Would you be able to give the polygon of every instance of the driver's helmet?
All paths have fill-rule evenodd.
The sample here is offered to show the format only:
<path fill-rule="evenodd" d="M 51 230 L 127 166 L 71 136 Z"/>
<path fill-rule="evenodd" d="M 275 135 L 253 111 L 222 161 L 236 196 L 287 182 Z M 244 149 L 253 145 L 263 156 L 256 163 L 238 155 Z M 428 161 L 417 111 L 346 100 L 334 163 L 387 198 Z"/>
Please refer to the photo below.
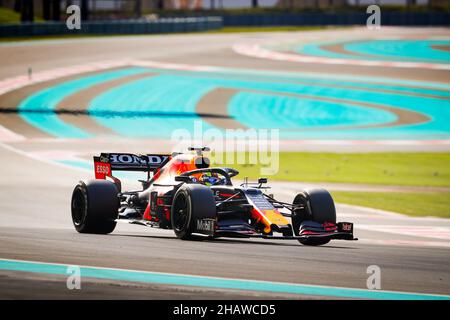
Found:
<path fill-rule="evenodd" d="M 208 172 L 210 173 L 205 173 L 200 177 L 199 182 L 208 186 L 213 185 L 217 185 L 222 184 L 222 179 L 219 178 L 218 174 L 213 172 Z"/>

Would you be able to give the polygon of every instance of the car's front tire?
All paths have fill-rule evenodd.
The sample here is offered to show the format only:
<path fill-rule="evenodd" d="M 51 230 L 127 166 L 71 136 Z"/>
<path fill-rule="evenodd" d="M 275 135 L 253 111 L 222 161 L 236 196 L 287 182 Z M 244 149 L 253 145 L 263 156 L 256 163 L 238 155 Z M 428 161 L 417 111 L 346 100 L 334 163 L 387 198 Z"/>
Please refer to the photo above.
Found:
<path fill-rule="evenodd" d="M 80 233 L 109 234 L 116 228 L 116 220 L 118 216 L 119 201 L 117 188 L 114 183 L 107 180 L 91 180 L 87 181 L 80 181 L 78 185 L 74 188 L 72 195 L 71 206 L 72 220 L 76 230 Z"/>
<path fill-rule="evenodd" d="M 314 189 L 307 189 L 297 195 L 292 203 L 295 205 L 301 205 L 304 209 L 298 209 L 293 212 L 292 219 L 293 228 L 297 236 L 299 231 L 300 226 L 303 221 L 313 221 L 322 224 L 326 222 L 336 223 L 336 211 L 333 199 L 329 192 L 323 189 L 316 188 Z M 299 242 L 305 245 L 315 246 L 327 244 L 330 240 L 325 238 L 312 238 L 308 239 L 299 239 Z"/>
<path fill-rule="evenodd" d="M 196 219 L 212 218 L 216 218 L 216 209 L 214 197 L 211 189 L 203 185 L 195 184 L 184 184 L 176 192 L 173 199 L 171 211 L 171 219 L 172 227 L 176 235 L 179 239 L 188 240 L 194 239 L 193 233 L 195 230 L 195 223 Z"/>

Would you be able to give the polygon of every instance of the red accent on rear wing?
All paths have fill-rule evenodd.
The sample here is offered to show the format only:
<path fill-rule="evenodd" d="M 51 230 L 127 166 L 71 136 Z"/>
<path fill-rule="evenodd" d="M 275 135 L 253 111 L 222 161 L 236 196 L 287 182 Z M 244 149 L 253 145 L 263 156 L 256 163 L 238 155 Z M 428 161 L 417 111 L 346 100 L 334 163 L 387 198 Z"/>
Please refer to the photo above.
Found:
<path fill-rule="evenodd" d="M 95 178 L 98 179 L 106 179 L 107 176 L 111 177 L 112 175 L 111 164 L 109 163 L 105 163 L 98 161 L 94 158 L 94 162 Z"/>

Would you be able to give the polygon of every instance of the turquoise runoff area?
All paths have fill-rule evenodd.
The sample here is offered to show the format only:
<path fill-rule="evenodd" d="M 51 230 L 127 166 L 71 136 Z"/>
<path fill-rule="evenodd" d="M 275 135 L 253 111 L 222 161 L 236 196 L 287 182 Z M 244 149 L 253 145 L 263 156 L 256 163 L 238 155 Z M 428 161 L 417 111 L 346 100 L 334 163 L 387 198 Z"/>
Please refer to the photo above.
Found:
<path fill-rule="evenodd" d="M 348 59 L 371 60 L 404 61 L 419 62 L 444 63 L 450 63 L 450 52 L 434 48 L 432 46 L 450 46 L 450 40 L 372 40 L 374 41 L 348 42 L 341 41 L 313 43 L 293 47 L 295 52 L 307 55 L 318 56 L 330 58 Z M 344 49 L 350 52 L 349 54 L 334 52 L 324 49 L 324 45 L 342 45 Z"/>
<path fill-rule="evenodd" d="M 70 81 L 65 82 L 55 86 L 47 88 L 31 95 L 25 99 L 19 104 L 18 108 L 21 113 L 22 118 L 30 124 L 49 134 L 59 137 L 76 138 L 86 138 L 91 136 L 78 128 L 64 122 L 55 114 L 46 111 L 54 110 L 58 104 L 66 97 L 97 84 L 127 76 L 141 73 L 149 71 L 144 68 L 130 68 L 126 69 L 102 73 Z"/>
<path fill-rule="evenodd" d="M 225 78 L 231 76 L 236 77 L 241 76 L 250 79 L 270 81 L 276 80 L 279 81 L 319 81 L 332 81 L 338 84 L 342 82 L 355 85 L 359 84 L 363 86 L 368 83 L 369 87 L 376 84 L 376 88 L 383 84 L 394 86 L 397 90 L 403 86 L 410 86 L 415 88 L 409 88 L 409 90 L 416 90 L 422 88 L 441 90 L 436 92 L 448 92 L 450 89 L 450 84 L 439 82 L 429 82 L 404 79 L 386 78 L 381 77 L 365 76 L 361 74 L 357 75 L 352 75 L 334 74 L 330 75 L 307 72 L 285 72 L 266 70 L 258 70 L 231 68 L 218 68 L 217 66 L 216 71 L 207 73 L 213 76 Z M 178 70 L 172 72 L 175 74 L 184 74 L 188 75 L 193 73 L 190 71 L 184 71 Z M 171 70 L 165 70 L 166 73 L 171 73 Z"/>
<path fill-rule="evenodd" d="M 436 40 L 380 40 L 376 41 L 370 41 L 351 43 L 344 45 L 344 48 L 349 51 L 363 54 L 372 55 L 377 57 L 398 58 L 402 60 L 421 61 L 445 63 L 450 63 L 450 52 L 435 48 L 432 46 L 450 46 L 450 41 Z"/>
<path fill-rule="evenodd" d="M 320 286 L 300 284 L 238 279 L 218 278 L 179 274 L 162 273 L 119 269 L 101 268 L 80 266 L 81 284 L 84 278 L 104 279 L 108 280 L 183 286 L 208 288 L 215 289 L 225 289 L 292 294 L 312 296 L 321 296 L 339 298 L 373 299 L 394 300 L 449 300 L 450 296 L 415 293 L 397 292 L 389 291 L 334 287 L 335 286 Z M 64 276 L 70 276 L 71 265 L 57 264 L 0 259 L 0 270 L 37 273 Z"/>
<path fill-rule="evenodd" d="M 202 121 L 195 111 L 197 103 L 204 95 L 214 88 L 213 84 L 196 81 L 187 81 L 183 77 L 158 75 L 154 77 L 141 79 L 110 90 L 92 100 L 89 108 L 97 122 L 112 129 L 122 136 L 139 137 L 146 137 L 150 136 L 164 138 L 170 138 L 173 130 L 184 128 L 192 131 L 194 127 L 194 121 Z M 95 116 L 96 112 L 104 110 L 106 105 L 108 109 L 130 115 L 130 117 L 101 117 Z M 154 112 L 166 115 L 132 117 L 133 112 L 140 114 L 144 112 Z M 213 127 L 203 121 L 202 126 L 205 131 Z M 191 114 L 191 117 L 180 117 L 179 114 Z"/>
<path fill-rule="evenodd" d="M 385 111 L 361 107 L 356 104 L 350 104 L 322 101 L 310 98 L 304 98 L 300 99 L 296 97 L 248 92 L 240 92 L 231 99 L 229 106 L 230 113 L 242 122 L 249 126 L 257 128 L 277 128 L 290 129 L 324 127 L 328 128 L 337 126 L 368 125 L 391 122 L 397 120 L 397 117 L 392 113 Z"/>
<path fill-rule="evenodd" d="M 400 80 L 374 78 L 367 81 L 361 81 L 357 78 L 328 78 L 299 75 L 259 74 L 255 72 L 203 72 L 179 71 L 145 68 L 128 68 L 72 80 L 33 94 L 20 103 L 19 109 L 23 118 L 32 125 L 57 137 L 72 138 L 87 138 L 89 134 L 63 121 L 52 112 L 59 101 L 72 94 L 96 84 L 133 74 L 151 71 L 159 75 L 133 81 L 103 92 L 91 101 L 88 111 L 97 122 L 126 137 L 143 137 L 170 138 L 173 130 L 183 128 L 193 133 L 194 121 L 202 121 L 203 130 L 214 128 L 195 114 L 196 106 L 202 97 L 216 88 L 228 88 L 238 90 L 228 103 L 227 110 L 229 115 L 249 128 L 280 128 L 280 138 L 286 139 L 450 139 L 450 128 L 446 119 L 450 119 L 450 85 L 405 80 L 409 86 L 404 86 Z M 431 120 L 423 124 L 370 128 L 351 128 L 356 126 L 379 125 L 390 123 L 397 119 L 395 114 L 388 111 L 359 105 L 366 102 L 414 111 L 427 115 Z M 99 116 L 104 111 L 120 112 L 122 116 Z M 30 108 L 48 111 L 48 113 L 29 113 Z M 325 99 L 344 99 L 346 102 L 330 102 Z M 180 113 L 190 115 L 181 118 Z M 146 112 L 151 114 L 142 117 Z"/>
<path fill-rule="evenodd" d="M 231 99 L 229 106 L 229 110 L 232 115 L 241 122 L 250 127 L 257 128 L 283 128 L 283 130 L 306 129 L 313 129 L 317 127 L 329 129 L 338 126 L 371 125 L 385 123 L 397 120 L 397 117 L 392 113 L 385 111 L 361 107 L 356 104 L 350 104 L 322 101 L 308 98 L 300 99 L 296 97 L 291 97 L 269 94 L 264 94 L 249 92 L 240 92 Z"/>
<path fill-rule="evenodd" d="M 450 115 L 450 101 L 431 97 L 409 96 L 403 87 L 399 92 L 379 93 L 358 86 L 354 89 L 330 87 L 326 80 L 317 80 L 311 84 L 236 79 L 231 77 L 224 78 L 206 74 L 192 73 L 191 75 L 173 74 L 162 74 L 158 76 L 140 80 L 108 91 L 100 95 L 92 101 L 89 110 L 94 112 L 100 110 L 106 105 L 120 109 L 127 100 L 127 112 L 147 110 L 162 110 L 168 112 L 195 112 L 195 106 L 202 95 L 215 88 L 229 88 L 241 91 L 228 102 L 228 113 L 236 120 L 251 128 L 282 128 L 281 137 L 293 139 L 300 138 L 315 138 L 328 139 L 329 137 L 351 139 L 376 139 L 397 137 L 402 139 L 437 138 L 449 137 L 450 131 L 446 121 Z M 166 116 L 143 118 L 116 118 L 94 117 L 97 121 L 122 135 L 132 137 L 153 136 L 167 138 L 167 134 L 178 128 L 192 128 L 195 118 L 188 119 Z M 426 114 L 434 120 L 424 124 L 389 128 L 345 129 L 332 130 L 332 126 L 353 126 L 388 123 L 397 119 L 394 114 L 381 110 L 359 106 L 357 102 L 368 102 L 408 109 Z M 347 104 L 325 102 L 321 98 L 344 99 L 351 102 Z M 159 123 L 157 132 L 147 129 L 153 123 Z M 282 94 L 291 94 L 308 95 L 308 97 L 287 97 Z M 293 114 L 294 110 L 306 117 L 301 120 Z M 322 128 L 326 130 L 304 131 L 312 127 Z M 315 113 L 308 116 L 308 112 L 316 108 Z"/>

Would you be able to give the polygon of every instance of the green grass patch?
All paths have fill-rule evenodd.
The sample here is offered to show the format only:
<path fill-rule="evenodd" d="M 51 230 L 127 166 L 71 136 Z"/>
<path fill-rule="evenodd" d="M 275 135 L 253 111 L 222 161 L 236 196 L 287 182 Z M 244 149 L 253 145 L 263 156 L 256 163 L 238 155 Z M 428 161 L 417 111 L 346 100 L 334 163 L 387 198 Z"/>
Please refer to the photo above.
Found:
<path fill-rule="evenodd" d="M 0 7 L 0 24 L 19 23 L 21 23 L 21 14 L 11 9 L 3 7 Z M 45 21 L 41 18 L 35 16 L 34 19 L 35 24 L 36 23 L 43 22 Z"/>
<path fill-rule="evenodd" d="M 351 183 L 408 186 L 450 186 L 450 153 L 316 153 L 294 152 L 281 152 L 279 156 L 279 171 L 274 175 L 266 175 L 269 179 L 289 181 L 320 182 Z M 260 170 L 263 165 L 241 164 L 234 164 L 231 160 L 228 165 L 241 171 L 239 177 L 257 178 L 261 176 Z M 257 159 L 260 164 L 262 159 Z M 234 163 L 238 162 L 236 157 Z M 246 154 L 248 160 L 249 154 Z"/>
<path fill-rule="evenodd" d="M 374 208 L 389 211 L 405 214 L 411 216 L 432 216 L 446 218 L 450 218 L 450 193 L 412 193 L 358 192 L 335 191 L 331 192 L 334 199 L 337 202 Z"/>
<path fill-rule="evenodd" d="M 0 8 L 0 24 L 5 23 L 20 23 L 21 19 L 20 13 L 18 13 L 13 10 L 7 8 L 1 7 Z"/>

